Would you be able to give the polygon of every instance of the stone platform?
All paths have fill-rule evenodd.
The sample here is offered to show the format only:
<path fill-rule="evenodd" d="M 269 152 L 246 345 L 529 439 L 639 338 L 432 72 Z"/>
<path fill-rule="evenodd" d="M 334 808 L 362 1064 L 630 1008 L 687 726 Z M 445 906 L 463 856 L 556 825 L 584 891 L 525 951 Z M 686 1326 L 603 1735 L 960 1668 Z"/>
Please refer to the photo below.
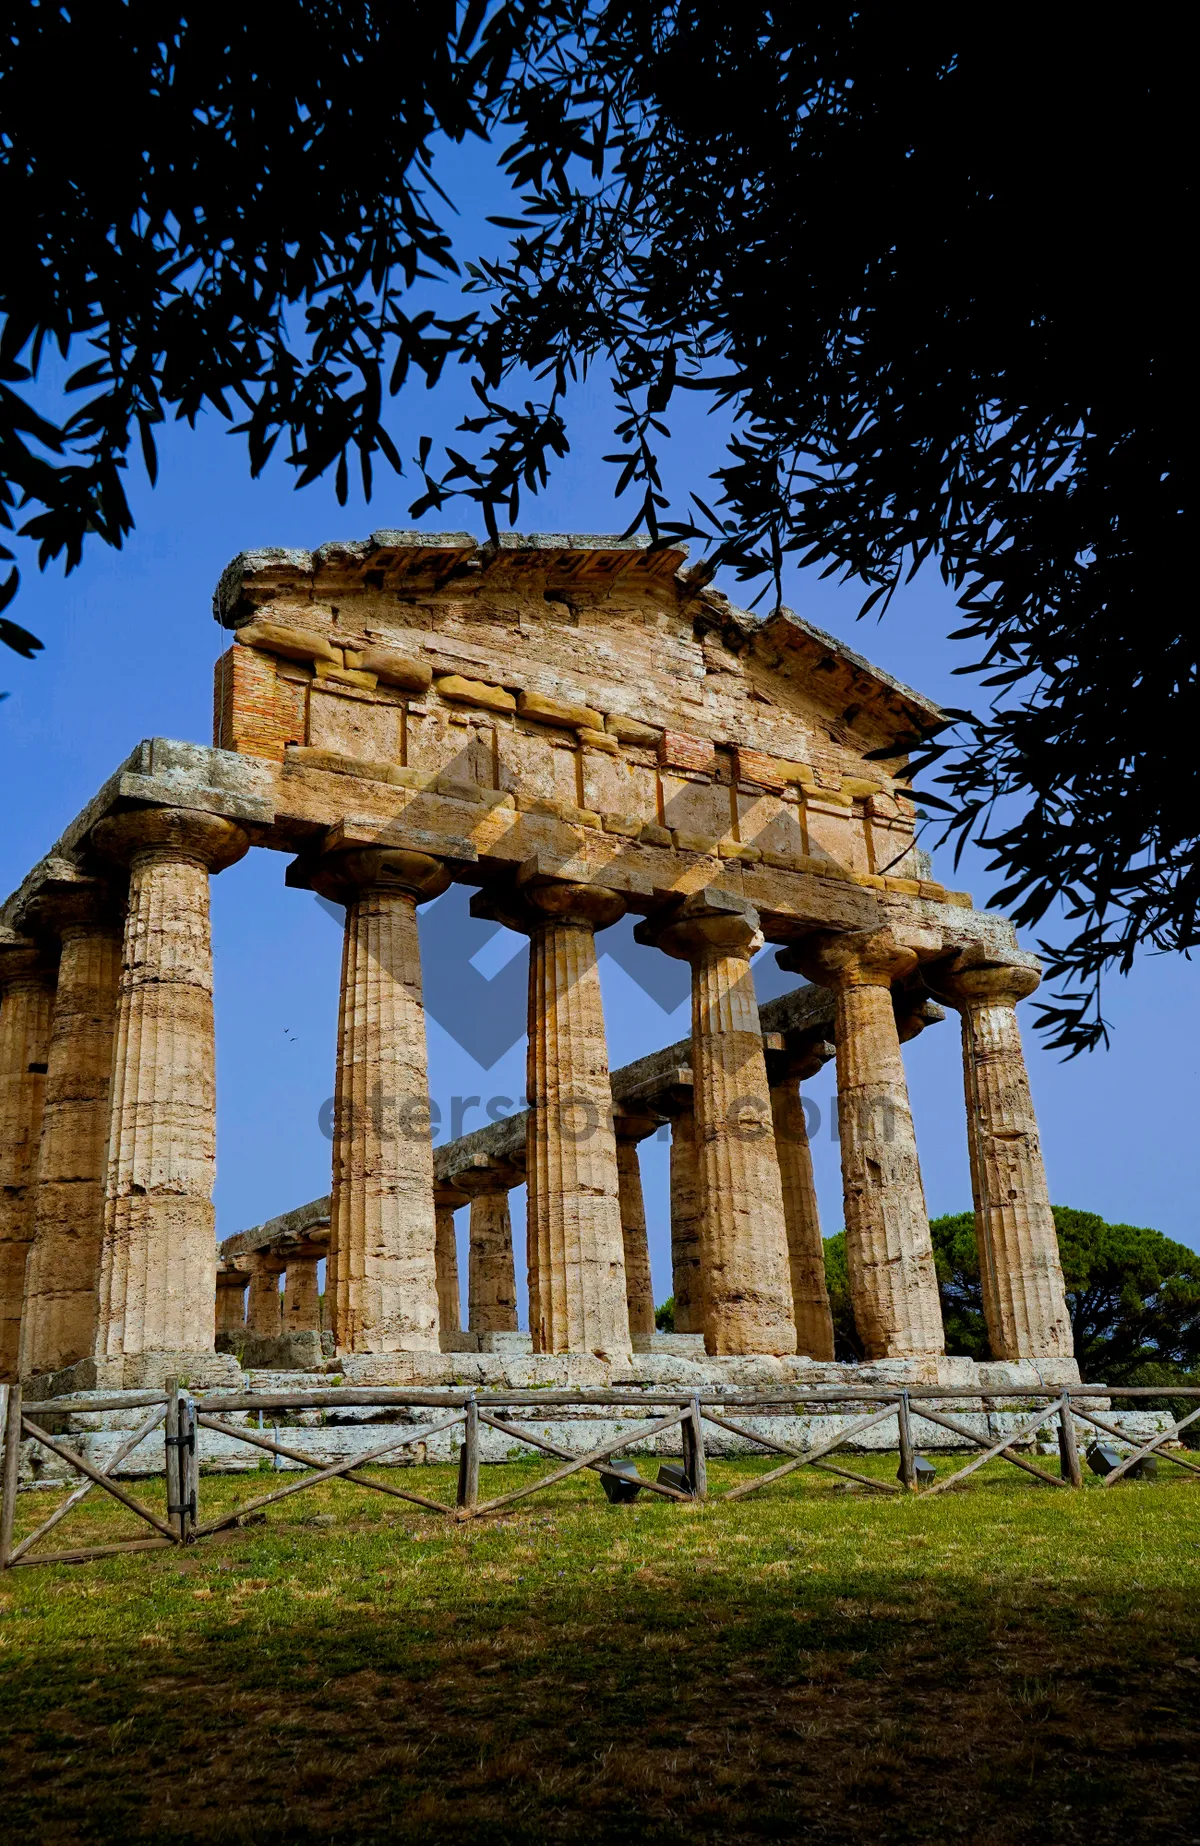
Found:
<path fill-rule="evenodd" d="M 194 1392 L 245 1391 L 247 1376 L 275 1373 L 299 1390 L 301 1374 L 360 1387 L 595 1390 L 680 1389 L 724 1393 L 936 1385 L 952 1390 L 1051 1389 L 1081 1382 L 1074 1360 L 981 1362 L 959 1357 L 923 1357 L 850 1364 L 792 1356 L 755 1355 L 715 1357 L 706 1353 L 702 1335 L 656 1333 L 627 1359 L 612 1360 L 589 1353 L 534 1353 L 528 1332 L 448 1335 L 454 1350 L 325 1356 L 329 1335 L 293 1335 L 270 1339 L 241 1335 L 242 1365 L 231 1350 L 214 1354 L 154 1353 L 135 1359 L 86 1361 L 27 1383 L 24 1393 L 29 1402 L 81 1392 L 161 1389 L 172 1375 Z"/>
<path fill-rule="evenodd" d="M 381 1443 L 381 1428 L 440 1423 L 445 1407 L 387 1404 L 264 1411 L 222 1410 L 223 1400 L 235 1392 L 268 1395 L 314 1392 L 342 1386 L 442 1390 L 453 1387 L 520 1393 L 567 1390 L 645 1392 L 647 1408 L 593 1403 L 571 1407 L 527 1402 L 504 1411 L 504 1419 L 578 1455 L 631 1432 L 663 1412 L 652 1400 L 662 1392 L 697 1392 L 707 1400 L 728 1399 L 743 1427 L 803 1450 L 855 1424 L 870 1406 L 834 1397 L 828 1410 L 798 1409 L 788 1396 L 902 1386 L 979 1392 L 970 1398 L 927 1396 L 928 1407 L 944 1409 L 979 1436 L 996 1439 L 1026 1422 L 1036 1404 L 1024 1398 L 993 1398 L 990 1392 L 1026 1388 L 1037 1394 L 1078 1379 L 1046 1376 L 1049 1368 L 954 1359 L 879 1362 L 873 1365 L 819 1364 L 808 1359 L 759 1356 L 713 1360 L 691 1336 L 655 1336 L 657 1349 L 616 1366 L 587 1355 L 544 1355 L 521 1352 L 348 1356 L 310 1372 L 251 1369 L 217 1389 L 196 1389 L 208 1409 L 236 1427 L 263 1428 L 319 1465 L 367 1452 Z M 82 1390 L 70 1394 L 70 1407 L 47 1414 L 47 1432 L 68 1439 L 93 1465 L 103 1468 L 147 1413 L 131 1390 L 128 1406 L 112 1404 L 113 1392 Z M 202 1473 L 250 1473 L 299 1467 L 211 1430 L 198 1432 Z M 1111 1411 L 1103 1397 L 1092 1406 L 1133 1445 L 1148 1440 L 1171 1421 L 1165 1411 Z M 60 1483 L 71 1477 L 67 1465 L 27 1440 L 22 1446 L 21 1479 L 24 1486 Z M 461 1437 L 452 1427 L 415 1444 L 388 1465 L 401 1466 L 454 1461 Z M 920 1416 L 920 1398 L 912 1406 L 914 1440 L 926 1454 L 966 1452 L 970 1443 Z M 894 1415 L 847 1437 L 847 1451 L 894 1452 L 899 1439 Z M 134 1477 L 161 1473 L 164 1453 L 161 1429 L 132 1451 L 116 1472 Z M 492 1466 L 532 1452 L 486 1425 L 480 1430 L 482 1462 Z M 710 1423 L 705 1428 L 706 1446 L 716 1456 L 764 1454 L 756 1445 Z M 1057 1456 L 1057 1426 L 1049 1410 L 1044 1424 L 1024 1434 L 1019 1447 Z M 681 1440 L 677 1428 L 630 1447 L 629 1454 L 678 1457 Z M 778 1404 L 746 1406 L 745 1397 L 779 1392 Z M 1081 1449 L 1096 1436 L 1088 1424 L 1076 1421 Z"/>

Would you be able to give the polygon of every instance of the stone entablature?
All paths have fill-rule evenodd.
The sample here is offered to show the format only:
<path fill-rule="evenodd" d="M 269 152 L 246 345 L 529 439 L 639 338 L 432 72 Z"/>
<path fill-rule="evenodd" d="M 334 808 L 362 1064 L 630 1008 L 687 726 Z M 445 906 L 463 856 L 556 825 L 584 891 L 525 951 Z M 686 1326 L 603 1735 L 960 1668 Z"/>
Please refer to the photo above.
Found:
<path fill-rule="evenodd" d="M 217 662 L 215 742 L 228 749 L 285 765 L 301 807 L 364 808 L 476 839 L 480 818 L 429 805 L 427 796 L 502 811 L 482 832 L 485 840 L 514 825 L 511 812 L 541 814 L 571 827 L 701 857 L 852 880 L 869 888 L 966 904 L 924 876 L 913 845 L 913 803 L 868 753 L 937 720 L 937 708 L 786 610 L 758 623 L 680 570 L 682 552 L 654 553 L 613 540 L 534 540 L 481 548 L 455 533 L 440 539 L 381 532 L 371 541 L 309 553 L 249 553 L 227 569 L 217 599 L 217 618 L 236 629 L 236 644 Z M 362 782 L 361 799 L 328 780 L 330 776 Z"/>
<path fill-rule="evenodd" d="M 942 1340 L 925 1203 L 900 1049 L 942 996 L 960 1012 L 978 1230 L 992 1343 L 998 1357 L 1071 1364 L 1062 1283 L 1014 1008 L 1039 977 L 1008 924 L 933 881 L 915 843 L 902 754 L 937 708 L 785 610 L 757 622 L 682 568 L 682 555 L 623 540 L 546 535 L 481 547 L 468 537 L 383 533 L 359 544 L 244 555 L 221 578 L 216 615 L 237 631 L 217 670 L 216 747 L 149 739 L 138 747 L 0 910 L 0 1308 L 8 1371 L 86 1362 L 105 1385 L 139 1384 L 185 1367 L 195 1383 L 219 1381 L 213 1323 L 232 1327 L 243 1263 L 258 1332 L 279 1338 L 314 1315 L 316 1262 L 326 1246 L 335 1340 L 347 1363 L 429 1353 L 459 1331 L 451 1210 L 472 1198 L 471 1296 L 486 1338 L 515 1338 L 507 1194 L 522 1165 L 488 1156 L 449 1179 L 397 1112 L 428 1089 L 416 908 L 456 880 L 478 888 L 471 907 L 531 936 L 525 1160 L 532 1336 L 536 1349 L 620 1364 L 652 1313 L 637 1146 L 661 1116 L 672 1122 L 672 1246 L 678 1326 L 717 1355 L 824 1353 L 832 1340 L 798 1082 L 836 1047 L 852 1295 L 870 1358 L 939 1364 Z M 208 898 L 210 877 L 254 845 L 293 854 L 286 881 L 346 905 L 328 1242 L 300 1233 L 281 1300 L 278 1249 L 233 1251 L 217 1271 L 211 1205 L 215 1116 Z M 694 1019 L 688 1057 L 661 1053 L 659 1074 L 610 1082 L 595 935 L 630 912 L 641 941 L 690 963 Z M 766 1026 L 754 1001 L 751 961 L 764 940 L 829 991 L 809 1028 Z M 96 886 L 101 908 L 85 925 L 54 895 L 77 880 Z M 51 1193 L 67 1164 L 87 1221 L 75 1236 Z M 596 1123 L 584 1140 L 567 1123 L 581 1107 Z"/>

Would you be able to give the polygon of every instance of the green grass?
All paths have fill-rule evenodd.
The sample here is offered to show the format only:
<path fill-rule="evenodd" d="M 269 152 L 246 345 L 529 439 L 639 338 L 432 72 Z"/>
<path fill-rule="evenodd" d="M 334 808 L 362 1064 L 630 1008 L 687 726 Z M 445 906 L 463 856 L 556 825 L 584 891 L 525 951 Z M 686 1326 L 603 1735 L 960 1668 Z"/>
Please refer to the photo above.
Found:
<path fill-rule="evenodd" d="M 1199 1486 L 1161 1463 L 1158 1483 L 1052 1492 L 996 1462 L 965 1490 L 925 1502 L 877 1497 L 807 1472 L 740 1504 L 607 1506 L 595 1476 L 581 1476 L 495 1520 L 462 1527 L 340 1482 L 290 1498 L 260 1523 L 175 1551 L 11 1573 L 0 1581 L 0 1834 L 7 1841 L 457 1842 L 805 1840 L 1169 1846 L 1200 1835 L 1195 1712 L 1200 1691 Z M 135 1527 L 131 1515 L 95 1492 L 49 1542 L 101 1543 Z M 263 1475 L 202 1481 L 208 1517 L 271 1486 Z M 449 1499 L 453 1471 L 432 1467 L 385 1478 Z M 484 1472 L 485 1495 L 545 1471 L 522 1462 Z M 710 1463 L 713 1491 L 770 1463 Z M 45 1518 L 54 1495 L 21 1496 L 18 1532 Z M 860 1464 L 893 1475 L 895 1457 Z"/>

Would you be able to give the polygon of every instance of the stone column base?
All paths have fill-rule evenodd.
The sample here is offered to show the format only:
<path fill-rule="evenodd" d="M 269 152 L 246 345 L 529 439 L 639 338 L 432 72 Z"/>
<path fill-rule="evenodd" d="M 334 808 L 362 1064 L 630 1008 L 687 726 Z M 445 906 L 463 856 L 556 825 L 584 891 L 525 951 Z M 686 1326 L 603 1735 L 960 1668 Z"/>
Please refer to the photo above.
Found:
<path fill-rule="evenodd" d="M 440 1336 L 442 1354 L 531 1354 L 533 1350 L 531 1333 L 512 1330 L 496 1330 L 488 1332 L 443 1332 Z"/>
<path fill-rule="evenodd" d="M 334 1356 L 333 1334 L 307 1330 L 269 1335 L 239 1328 L 218 1331 L 215 1343 L 219 1355 L 232 1355 L 243 1369 L 319 1371 L 326 1360 Z"/>
<path fill-rule="evenodd" d="M 240 1389 L 243 1383 L 243 1372 L 234 1355 L 224 1352 L 153 1352 L 102 1359 L 88 1358 L 57 1371 L 23 1382 L 23 1397 L 32 1402 L 82 1391 L 154 1390 L 164 1388 L 168 1379 L 174 1377 L 191 1390 Z"/>
<path fill-rule="evenodd" d="M 1043 1358 L 1038 1360 L 1024 1359 L 980 1362 L 978 1368 L 981 1383 L 995 1387 L 1053 1388 L 1082 1383 L 1078 1363 L 1074 1358 Z"/>
<path fill-rule="evenodd" d="M 954 1389 L 1023 1388 L 1038 1391 L 1081 1382 L 1075 1360 L 1050 1360 L 976 1361 L 967 1357 L 935 1356 L 930 1355 L 868 1361 L 857 1367 L 837 1366 L 837 1373 L 848 1381 L 856 1380 L 863 1385 L 936 1385 Z"/>

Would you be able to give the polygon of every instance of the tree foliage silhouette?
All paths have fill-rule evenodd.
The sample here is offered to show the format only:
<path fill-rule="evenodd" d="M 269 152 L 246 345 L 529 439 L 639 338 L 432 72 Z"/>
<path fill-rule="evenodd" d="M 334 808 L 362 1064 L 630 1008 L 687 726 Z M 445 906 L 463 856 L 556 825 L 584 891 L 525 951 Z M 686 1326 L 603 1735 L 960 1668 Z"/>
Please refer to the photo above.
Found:
<path fill-rule="evenodd" d="M 256 470 L 281 439 L 300 480 L 399 463 L 388 396 L 456 361 L 472 365 L 479 408 L 443 461 L 422 438 L 416 518 L 467 495 L 494 534 L 567 450 L 570 385 L 590 368 L 607 371 L 616 390 L 617 486 L 630 496 L 631 526 L 707 540 L 710 560 L 770 589 L 788 556 L 860 582 L 867 611 L 927 562 L 957 591 L 984 703 L 911 743 L 921 791 L 956 843 L 982 837 L 1018 924 L 1035 926 L 1061 897 L 1074 932 L 1044 949 L 1061 993 L 1041 1007 L 1052 1042 L 1072 1054 L 1106 1038 L 1100 978 L 1144 946 L 1188 950 L 1198 942 L 1195 765 L 1198 660 L 1189 617 L 1187 323 L 1181 311 L 1191 188 L 1183 15 L 1149 9 L 1104 32 L 1085 9 L 730 5 L 723 0 L 416 0 L 406 9 L 284 1 L 248 12 L 216 4 L 197 17 L 108 0 L 74 12 L 24 2 L 0 51 L 0 145 L 8 238 L 0 361 L 0 514 L 71 565 L 89 529 L 118 544 L 131 523 L 121 478 L 133 443 L 154 471 L 153 430 L 166 413 L 239 415 Z M 456 274 L 433 148 L 471 134 L 495 138 L 522 201 L 506 256 L 467 265 L 468 299 L 445 317 L 407 305 L 414 283 Z M 678 392 L 702 392 L 734 418 L 728 460 L 687 516 L 670 516 L 656 463 Z M 85 344 L 90 357 L 72 376 L 81 407 L 56 426 L 29 385 L 45 354 Z M 28 651 L 34 640 L 10 621 L 3 638 Z"/>
<path fill-rule="evenodd" d="M 0 302 L 0 523 L 37 542 L 40 559 L 78 563 L 87 533 L 119 546 L 133 526 L 123 479 L 132 448 L 155 478 L 155 431 L 169 413 L 192 422 L 208 408 L 243 430 L 256 474 L 282 438 L 301 485 L 333 467 L 344 500 L 352 462 L 369 494 L 376 456 L 399 470 L 401 460 L 385 421 L 386 400 L 414 376 L 433 384 L 448 356 L 465 351 L 470 316 L 456 324 L 406 306 L 414 283 L 457 272 L 430 150 L 434 139 L 483 138 L 516 57 L 538 41 L 539 0 L 413 0 L 404 8 L 320 0 L 277 0 L 251 8 L 216 1 L 196 11 L 126 0 L 57 7 L 16 0 L 0 48 L 0 168 L 7 253 Z M 46 375 L 57 358 L 71 412 L 57 423 L 46 409 Z M 40 643 L 8 619 L 0 638 L 27 655 Z M 18 588 L 14 569 L 0 592 L 0 611 Z"/>
<path fill-rule="evenodd" d="M 1076 1354 L 1084 1380 L 1115 1384 L 1164 1383 L 1194 1374 L 1200 1363 L 1200 1255 L 1150 1228 L 1107 1223 L 1097 1214 L 1056 1205 L 1053 1209 Z M 930 1220 L 948 1353 L 983 1360 L 990 1358 L 972 1211 Z M 826 1273 L 839 1357 L 862 1357 L 849 1296 L 844 1232 L 824 1241 Z"/>
<path fill-rule="evenodd" d="M 1076 1353 L 1084 1378 L 1113 1383 L 1160 1382 L 1160 1376 L 1147 1376 L 1147 1368 L 1162 1368 L 1161 1376 L 1191 1374 L 1200 1363 L 1200 1255 L 1150 1228 L 1108 1223 L 1097 1214 L 1066 1207 L 1053 1207 Z M 977 1358 L 988 1357 L 973 1212 L 942 1217 L 931 1222 L 948 1350 Z"/>

